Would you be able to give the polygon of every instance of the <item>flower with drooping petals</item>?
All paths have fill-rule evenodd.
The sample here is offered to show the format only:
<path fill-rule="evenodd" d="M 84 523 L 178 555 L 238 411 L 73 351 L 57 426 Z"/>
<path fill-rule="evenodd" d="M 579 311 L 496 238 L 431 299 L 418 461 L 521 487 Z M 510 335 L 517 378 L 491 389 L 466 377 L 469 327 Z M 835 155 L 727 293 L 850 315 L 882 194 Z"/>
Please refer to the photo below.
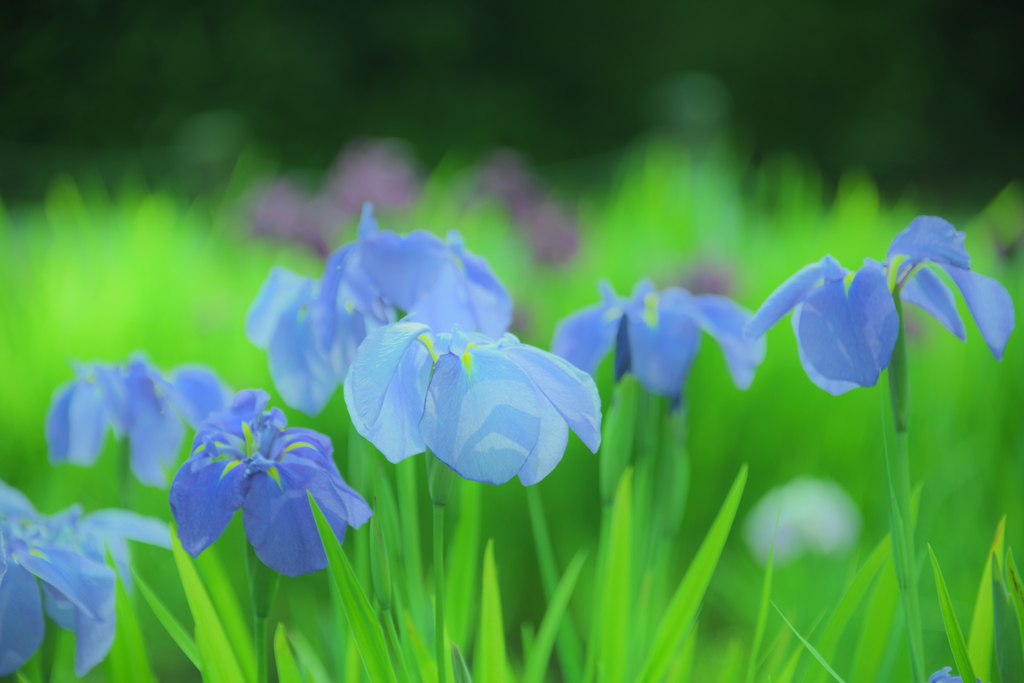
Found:
<path fill-rule="evenodd" d="M 750 313 L 728 298 L 710 294 L 694 295 L 682 288 L 672 287 L 658 292 L 650 280 L 644 279 L 637 284 L 629 298 L 619 297 L 608 283 L 600 283 L 603 302 L 582 309 L 561 320 L 556 328 L 552 345 L 553 352 L 593 375 L 604 356 L 615 346 L 615 374 L 617 380 L 626 372 L 632 372 L 647 391 L 678 400 L 704 331 L 717 341 L 722 348 L 730 374 L 738 388 L 745 389 L 751 384 L 756 369 L 764 358 L 765 348 L 763 341 L 752 342 L 744 339 L 742 332 Z"/>
<path fill-rule="evenodd" d="M 556 355 L 523 344 L 511 333 L 495 341 L 480 333 L 466 333 L 457 324 L 450 333 L 434 334 L 428 326 L 404 320 L 375 331 L 361 345 L 345 383 L 345 399 L 357 431 L 373 443 L 393 463 L 430 448 L 431 453 L 465 479 L 500 484 L 517 475 L 524 486 L 539 482 L 556 466 L 565 451 L 570 427 L 593 453 L 600 446 L 600 400 L 592 378 Z"/>
<path fill-rule="evenodd" d="M 746 326 L 747 338 L 758 339 L 790 311 L 802 365 L 812 382 L 836 396 L 859 386 L 873 386 L 890 361 L 899 331 L 899 316 L 892 296 L 895 291 L 903 301 L 921 308 L 961 340 L 966 340 L 966 331 L 950 288 L 931 267 L 944 271 L 959 288 L 992 354 L 1000 361 L 1015 323 L 1013 302 L 1005 288 L 994 279 L 971 271 L 969 254 L 964 247 L 965 234 L 940 217 L 920 216 L 894 238 L 887 252 L 887 263 L 881 264 L 867 258 L 859 271 L 848 271 L 829 255 L 795 273 L 769 296 Z"/>
<path fill-rule="evenodd" d="M 241 508 L 246 535 L 260 560 L 271 569 L 290 577 L 326 568 L 327 560 L 306 492 L 312 493 L 340 542 L 348 525 L 357 528 L 369 519 L 371 511 L 361 496 L 344 482 L 332 458 L 331 439 L 310 429 L 286 428 L 286 416 L 277 408 L 266 409 L 269 398 L 262 390 L 244 390 L 238 393 L 227 410 L 211 415 L 196 434 L 189 459 L 179 469 L 170 488 L 170 504 L 183 548 L 195 558 L 219 537 L 237 510 Z"/>
<path fill-rule="evenodd" d="M 115 608 L 115 573 L 105 562 L 105 548 L 109 551 L 123 583 L 131 585 L 127 539 L 170 548 L 170 536 L 166 523 L 122 510 L 104 510 L 83 515 L 78 505 L 51 516 L 40 515 L 23 494 L 0 481 L 0 676 L 11 674 L 25 663 L 41 645 L 44 633 L 44 614 L 61 627 L 75 632 L 75 672 L 81 678 L 106 657 L 114 638 L 116 621 Z"/>

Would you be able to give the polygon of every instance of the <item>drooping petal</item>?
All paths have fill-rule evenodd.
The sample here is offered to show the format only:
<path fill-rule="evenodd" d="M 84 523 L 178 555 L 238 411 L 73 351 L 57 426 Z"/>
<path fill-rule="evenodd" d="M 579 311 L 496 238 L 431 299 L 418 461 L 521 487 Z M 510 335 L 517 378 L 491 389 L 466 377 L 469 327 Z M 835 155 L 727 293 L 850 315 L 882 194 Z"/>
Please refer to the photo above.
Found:
<path fill-rule="evenodd" d="M 592 452 L 596 453 L 601 443 L 601 405 L 596 385 L 589 375 L 562 358 L 528 345 L 516 343 L 507 345 L 503 343 L 499 347 L 500 351 L 522 368 L 562 418 Z"/>
<path fill-rule="evenodd" d="M 351 401 L 347 400 L 349 412 L 353 419 L 362 421 L 363 427 L 369 427 L 377 423 L 394 377 L 410 347 L 420 335 L 429 333 L 430 329 L 425 325 L 408 322 L 400 322 L 382 328 L 369 335 L 363 342 L 350 369 Z M 404 419 L 418 421 L 420 415 L 407 415 Z"/>
<path fill-rule="evenodd" d="M 423 452 L 425 447 L 419 429 L 419 419 L 422 415 L 424 402 L 433 358 L 423 345 L 417 343 L 410 346 L 408 352 L 403 356 L 399 366 L 387 387 L 381 409 L 376 420 L 370 424 L 366 424 L 353 413 L 353 424 L 359 434 L 371 442 L 391 462 L 396 463 L 410 456 Z M 349 372 L 344 385 L 345 399 L 351 413 L 355 403 L 352 393 L 353 372 Z"/>
<path fill-rule="evenodd" d="M 335 318 L 335 333 L 327 354 L 336 382 L 343 382 L 356 355 L 359 346 L 367 335 L 364 315 L 354 309 L 350 310 L 342 306 L 337 312 Z"/>
<path fill-rule="evenodd" d="M 683 385 L 700 344 L 700 332 L 692 317 L 686 312 L 659 298 L 655 309 L 649 311 L 644 309 L 655 304 L 631 304 L 627 312 L 630 362 L 630 370 L 647 390 L 666 397 L 675 398 L 680 396 Z M 657 297 L 656 291 L 652 296 Z"/>
<path fill-rule="evenodd" d="M 286 457 L 275 466 L 273 474 L 269 471 L 253 475 L 252 482 L 243 507 L 243 519 L 247 537 L 262 561 L 269 567 L 287 576 L 298 576 L 327 567 L 327 560 L 306 492 L 311 492 L 339 540 L 343 540 L 346 527 L 350 524 L 356 528 L 370 518 L 370 510 L 358 495 L 346 485 L 337 474 L 316 466 L 307 459 Z"/>
<path fill-rule="evenodd" d="M 261 286 L 246 315 L 245 328 L 246 337 L 258 348 L 265 349 L 269 346 L 280 317 L 284 311 L 291 307 L 299 295 L 311 283 L 310 279 L 279 266 L 274 266 L 267 278 Z"/>
<path fill-rule="evenodd" d="M 64 630 L 74 630 L 76 608 L 71 602 L 51 585 L 42 582 L 41 586 L 44 610 L 45 615 Z"/>
<path fill-rule="evenodd" d="M 114 590 L 111 590 L 105 610 L 95 618 L 88 617 L 81 609 L 75 609 L 75 672 L 78 677 L 83 677 L 98 664 L 104 660 L 109 652 L 115 636 L 116 619 Z"/>
<path fill-rule="evenodd" d="M 158 394 L 157 382 L 163 382 L 156 369 L 151 367 L 146 361 L 136 358 L 129 363 L 127 375 L 124 380 L 131 417 L 127 435 L 130 443 L 131 468 L 137 479 L 145 484 L 161 487 L 165 486 L 165 469 L 171 468 L 176 462 L 183 435 L 183 425 L 164 396 Z"/>
<path fill-rule="evenodd" d="M 623 311 L 613 298 L 602 303 L 585 307 L 560 320 L 556 326 L 551 348 L 553 353 L 565 359 L 585 372 L 594 375 L 600 363 L 614 344 L 619 324 Z"/>
<path fill-rule="evenodd" d="M 279 324 L 274 332 L 268 348 L 268 357 L 270 372 L 275 387 L 287 405 L 302 411 L 311 416 L 319 414 L 337 387 L 337 380 L 329 357 L 322 351 L 317 342 L 312 319 L 307 305 L 301 299 L 282 313 Z"/>
<path fill-rule="evenodd" d="M 245 389 L 236 393 L 225 411 L 209 416 L 197 435 L 196 442 L 202 442 L 206 435 L 213 434 L 226 433 L 244 442 L 245 437 L 242 422 L 253 422 L 264 410 L 269 401 L 269 395 L 261 389 Z"/>
<path fill-rule="evenodd" d="M 34 507 L 25 495 L 19 490 L 0 480 L 0 516 L 5 516 L 14 519 L 26 518 L 33 519 L 37 518 L 38 514 Z"/>
<path fill-rule="evenodd" d="M 798 304 L 793 310 L 791 321 L 793 331 L 798 341 L 798 355 L 802 366 L 812 383 L 832 395 L 837 396 L 859 387 L 857 383 L 841 380 L 827 379 L 809 361 L 799 340 L 800 320 L 803 304 Z"/>
<path fill-rule="evenodd" d="M 313 323 L 318 343 L 323 350 L 329 348 L 333 345 L 336 325 L 335 318 L 338 308 L 339 291 L 346 275 L 351 257 L 356 247 L 356 243 L 349 243 L 332 252 L 327 259 L 317 292 L 316 299 L 312 306 Z"/>
<path fill-rule="evenodd" d="M 764 360 L 766 349 L 766 341 L 763 335 L 753 341 L 744 335 L 744 329 L 752 313 L 725 296 L 707 294 L 692 296 L 686 293 L 690 303 L 695 310 L 694 319 L 703 331 L 717 341 L 725 357 L 729 372 L 736 386 L 742 390 L 747 389 L 753 381 L 756 369 Z M 668 301 L 678 295 L 669 290 L 661 296 Z"/>
<path fill-rule="evenodd" d="M 457 323 L 469 330 L 480 332 L 496 340 L 509 329 L 512 318 L 513 301 L 507 291 L 492 271 L 487 261 L 465 249 L 461 236 L 454 230 L 448 233 L 446 242 L 450 251 L 451 259 L 431 293 L 431 298 L 435 300 L 447 296 L 446 292 L 454 294 L 452 286 L 442 286 L 450 281 L 449 274 L 456 284 L 465 290 L 465 309 L 457 313 L 452 310 L 450 323 L 438 319 L 436 325 L 429 319 L 423 320 L 435 330 L 447 330 Z M 419 304 L 415 308 L 418 312 Z"/>
<path fill-rule="evenodd" d="M 41 646 L 44 634 L 44 617 L 39 587 L 35 579 L 27 570 L 16 563 L 11 563 L 0 584 L 0 676 L 6 676 L 13 673 L 25 663 Z"/>
<path fill-rule="evenodd" d="M 568 440 L 568 425 L 563 417 L 546 397 L 541 396 L 539 401 L 541 409 L 540 428 L 537 443 L 518 473 L 520 481 L 523 485 L 532 485 L 537 483 L 549 474 L 562 459 Z"/>
<path fill-rule="evenodd" d="M 69 548 L 52 544 L 38 544 L 30 550 L 26 547 L 14 550 L 15 561 L 42 581 L 52 586 L 78 609 L 91 618 L 99 618 L 104 615 L 114 596 L 114 573 L 112 569 L 88 558 L 84 555 Z"/>
<path fill-rule="evenodd" d="M 960 290 L 986 343 L 997 360 L 1001 360 L 1006 345 L 1015 326 L 1015 311 L 1013 301 L 1004 286 L 994 279 L 966 269 L 949 266 L 943 266 Z"/>
<path fill-rule="evenodd" d="M 231 460 L 212 461 L 208 458 L 194 456 L 184 463 L 176 474 L 170 488 L 169 499 L 172 514 L 178 527 L 177 532 L 184 549 L 195 557 L 216 540 L 227 526 L 236 510 L 242 506 L 245 494 L 248 489 L 248 481 L 245 476 L 245 466 L 241 461 Z"/>
<path fill-rule="evenodd" d="M 211 369 L 199 365 L 180 365 L 171 372 L 170 381 L 173 390 L 170 396 L 173 403 L 191 427 L 196 430 L 210 414 L 223 411 L 227 406 L 231 398 L 232 392 Z"/>
<path fill-rule="evenodd" d="M 923 268 L 916 273 L 913 278 L 904 284 L 901 290 L 901 297 L 902 301 L 918 306 L 933 317 L 944 327 L 962 341 L 966 341 L 966 333 L 963 321 L 957 309 L 952 291 L 934 272 L 927 268 Z"/>
<path fill-rule="evenodd" d="M 964 246 L 965 233 L 956 230 L 954 226 L 942 218 L 931 216 L 917 216 L 909 225 L 894 238 L 887 252 L 887 259 L 892 264 L 896 256 L 903 255 L 912 263 L 927 261 L 966 269 L 970 267 L 970 257 Z"/>
<path fill-rule="evenodd" d="M 449 260 L 447 246 L 436 236 L 426 231 L 418 230 L 404 236 L 388 231 L 378 231 L 361 240 L 360 258 L 367 276 L 381 296 L 390 304 L 405 311 L 411 311 L 420 299 L 433 288 L 443 267 Z"/>
<path fill-rule="evenodd" d="M 876 383 L 881 370 L 887 367 L 898 335 L 899 321 L 884 272 L 876 263 L 865 263 L 852 280 L 847 293 L 843 281 L 828 281 L 805 299 L 797 335 L 799 344 L 809 363 L 826 379 L 853 382 L 860 386 L 872 386 Z"/>
<path fill-rule="evenodd" d="M 108 425 L 106 409 L 98 386 L 92 381 L 78 379 L 56 390 L 46 415 L 45 430 L 51 464 L 65 462 L 85 466 L 93 465 L 101 452 Z"/>
<path fill-rule="evenodd" d="M 847 272 L 829 254 L 820 261 L 803 267 L 772 292 L 746 324 L 744 334 L 751 339 L 757 339 L 763 335 L 805 298 L 826 279 L 826 273 L 831 280 L 841 279 Z"/>
<path fill-rule="evenodd" d="M 87 377 L 95 381 L 100 393 L 110 423 L 116 435 L 120 437 L 126 433 L 130 425 L 131 413 L 124 372 L 122 366 L 110 366 L 99 364 L 93 364 L 87 367 L 75 368 L 80 378 Z"/>
<path fill-rule="evenodd" d="M 494 348 L 472 346 L 462 357 L 446 353 L 437 360 L 428 388 L 420 430 L 424 442 L 434 455 L 465 479 L 500 484 L 515 476 L 536 446 L 540 434 L 541 408 L 535 385 L 520 367 Z"/>
<path fill-rule="evenodd" d="M 128 510 L 114 509 L 106 509 L 87 514 L 79 521 L 80 527 L 105 538 L 122 538 L 170 549 L 171 541 L 167 523 L 155 518 L 144 516 Z"/>

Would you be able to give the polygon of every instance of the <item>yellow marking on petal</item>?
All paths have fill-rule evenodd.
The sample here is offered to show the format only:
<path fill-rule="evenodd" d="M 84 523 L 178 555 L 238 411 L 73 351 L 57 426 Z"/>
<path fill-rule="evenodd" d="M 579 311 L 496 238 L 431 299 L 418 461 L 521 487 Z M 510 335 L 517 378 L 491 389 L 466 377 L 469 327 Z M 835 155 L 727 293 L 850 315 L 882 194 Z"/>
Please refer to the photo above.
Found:
<path fill-rule="evenodd" d="M 644 296 L 644 307 L 643 320 L 651 328 L 657 327 L 658 323 L 658 311 L 659 297 L 657 292 L 650 292 Z"/>
<path fill-rule="evenodd" d="M 890 291 L 895 291 L 898 284 L 898 276 L 899 268 L 906 259 L 906 255 L 896 255 L 887 266 L 887 283 Z"/>
<path fill-rule="evenodd" d="M 438 361 L 438 357 L 434 350 L 433 345 L 433 340 L 425 333 L 416 338 L 427 348 L 427 349 L 431 355 L 434 362 Z"/>
<path fill-rule="evenodd" d="M 354 304 L 350 301 L 346 301 L 344 305 L 346 311 L 350 314 L 354 312 L 355 308 Z"/>
<path fill-rule="evenodd" d="M 855 271 L 847 274 L 844 279 L 844 289 L 848 297 L 848 292 L 852 282 L 856 274 Z"/>
<path fill-rule="evenodd" d="M 206 447 L 206 443 L 201 443 L 195 450 L 194 448 L 193 454 L 201 453 L 201 452 L 205 451 Z"/>
<path fill-rule="evenodd" d="M 295 449 L 303 447 L 315 449 L 314 445 L 307 442 L 296 442 L 287 446 L 283 451 L 283 453 L 287 453 Z"/>
<path fill-rule="evenodd" d="M 283 488 L 278 471 L 275 465 L 266 470 L 267 473 L 274 478 L 280 488 Z"/>
<path fill-rule="evenodd" d="M 619 318 L 624 314 L 622 308 L 618 306 L 612 306 L 602 315 L 602 318 L 606 323 Z"/>
<path fill-rule="evenodd" d="M 247 455 L 251 456 L 253 453 L 253 445 L 254 439 L 249 424 L 243 421 L 242 426 L 245 437 Z"/>
<path fill-rule="evenodd" d="M 464 261 L 458 255 L 454 254 L 451 255 L 454 262 L 457 267 L 462 273 L 466 272 Z"/>
<path fill-rule="evenodd" d="M 471 367 L 472 363 L 471 356 L 468 349 L 474 345 L 470 344 L 467 348 L 467 350 L 462 354 L 461 358 L 465 366 L 467 371 L 467 375 L 471 375 Z"/>
<path fill-rule="evenodd" d="M 29 549 L 29 554 L 30 554 L 48 562 L 50 561 L 47 555 L 41 551 L 34 548 Z"/>
<path fill-rule="evenodd" d="M 237 460 L 231 460 L 224 468 L 219 478 L 223 478 L 230 471 L 241 464 L 241 461 Z"/>

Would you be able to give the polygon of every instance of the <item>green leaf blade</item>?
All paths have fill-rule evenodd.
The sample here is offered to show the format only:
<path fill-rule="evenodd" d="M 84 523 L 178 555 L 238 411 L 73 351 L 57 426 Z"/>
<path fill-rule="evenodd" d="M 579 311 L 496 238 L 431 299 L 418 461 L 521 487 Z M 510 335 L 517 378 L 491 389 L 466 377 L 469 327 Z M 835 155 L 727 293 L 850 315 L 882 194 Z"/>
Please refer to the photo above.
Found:
<path fill-rule="evenodd" d="M 197 669 L 201 669 L 201 665 L 198 650 L 192 638 L 137 572 L 132 571 L 135 583 L 143 597 L 161 624 L 189 660 L 195 665 Z"/>
<path fill-rule="evenodd" d="M 279 683 L 302 683 L 302 678 L 291 650 L 283 623 L 278 622 L 273 641 L 275 659 Z"/>
<path fill-rule="evenodd" d="M 568 605 L 585 561 L 585 554 L 579 552 L 570 563 L 556 589 L 543 618 L 526 663 L 526 668 L 523 678 L 523 683 L 543 683 L 552 650 Z"/>
<path fill-rule="evenodd" d="M 598 659 L 599 681 L 613 683 L 621 682 L 625 676 L 630 636 L 632 583 L 631 572 L 633 558 L 632 547 L 632 469 L 627 468 L 619 481 L 612 510 L 611 528 L 604 588 L 602 597 L 600 647 Z"/>
<path fill-rule="evenodd" d="M 977 676 L 984 681 L 990 680 L 994 635 L 994 606 L 992 584 L 992 556 L 1002 557 L 1006 519 L 1005 514 L 997 526 L 995 537 L 983 569 L 974 607 L 968 639 L 968 651 L 972 665 Z"/>
<path fill-rule="evenodd" d="M 480 676 L 483 683 L 505 683 L 507 663 L 502 612 L 496 565 L 494 558 L 494 540 L 490 539 L 485 550 L 482 575 L 481 619 L 479 647 L 481 662 Z"/>
<path fill-rule="evenodd" d="M 966 644 L 958 621 L 955 614 L 950 596 L 935 554 L 929 544 L 928 549 L 935 578 L 939 601 L 947 636 L 951 647 L 958 672 L 964 681 L 975 681 L 975 676 Z"/>

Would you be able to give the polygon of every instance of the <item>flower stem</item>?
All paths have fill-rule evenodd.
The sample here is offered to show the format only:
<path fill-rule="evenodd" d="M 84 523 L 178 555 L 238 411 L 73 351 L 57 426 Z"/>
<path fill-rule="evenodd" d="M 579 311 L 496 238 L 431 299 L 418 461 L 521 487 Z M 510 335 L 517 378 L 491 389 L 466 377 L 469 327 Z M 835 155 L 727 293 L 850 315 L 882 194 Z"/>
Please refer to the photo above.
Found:
<path fill-rule="evenodd" d="M 251 543 L 247 543 L 247 552 L 246 556 L 250 588 L 254 613 L 254 646 L 257 669 L 257 683 L 267 683 L 268 678 L 267 619 L 275 597 L 280 575 L 275 571 L 264 564 L 256 554 L 255 550 Z"/>
<path fill-rule="evenodd" d="M 898 335 L 888 369 L 890 396 L 895 426 L 897 447 L 894 467 L 887 466 L 889 476 L 892 534 L 895 564 L 907 621 L 908 635 L 912 673 L 916 681 L 925 680 L 922 628 L 917 580 L 917 567 L 914 544 L 914 521 L 911 506 L 911 490 L 909 460 L 908 433 L 910 390 L 904 316 L 899 289 L 894 294 L 894 301 L 900 322 Z"/>
<path fill-rule="evenodd" d="M 446 683 L 446 672 L 445 659 L 446 649 L 445 644 L 444 597 L 444 519 L 445 505 L 435 505 L 433 509 L 434 566 L 435 590 L 435 634 L 438 676 L 439 683 Z"/>
<path fill-rule="evenodd" d="M 131 462 L 130 443 L 126 434 L 119 440 L 118 457 L 118 493 L 120 506 L 130 510 Z"/>

